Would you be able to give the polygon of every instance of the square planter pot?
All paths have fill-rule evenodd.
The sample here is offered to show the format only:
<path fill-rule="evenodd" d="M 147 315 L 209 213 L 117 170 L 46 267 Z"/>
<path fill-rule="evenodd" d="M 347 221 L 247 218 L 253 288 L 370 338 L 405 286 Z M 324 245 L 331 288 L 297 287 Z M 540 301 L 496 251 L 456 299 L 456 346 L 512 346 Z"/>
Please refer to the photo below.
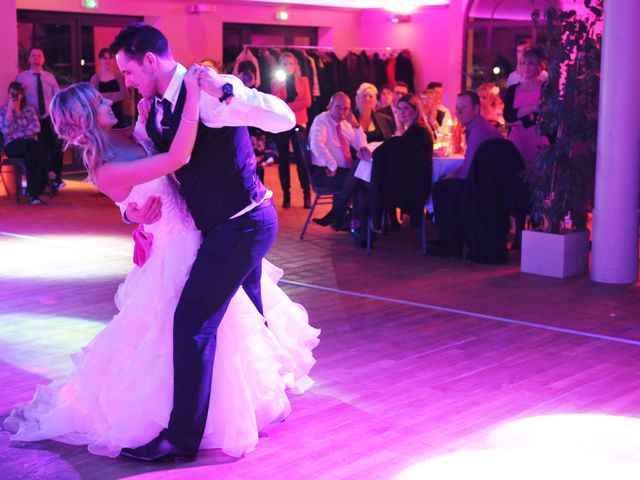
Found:
<path fill-rule="evenodd" d="M 563 278 L 586 273 L 588 269 L 589 252 L 590 248 L 588 231 L 555 234 L 531 230 L 523 231 L 521 255 L 521 272 Z"/>

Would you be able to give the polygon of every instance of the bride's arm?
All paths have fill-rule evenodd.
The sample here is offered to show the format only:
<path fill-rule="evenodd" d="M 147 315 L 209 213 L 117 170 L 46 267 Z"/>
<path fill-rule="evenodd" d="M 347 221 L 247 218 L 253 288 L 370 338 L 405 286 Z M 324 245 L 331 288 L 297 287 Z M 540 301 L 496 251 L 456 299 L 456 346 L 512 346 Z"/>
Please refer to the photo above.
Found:
<path fill-rule="evenodd" d="M 100 190 L 109 195 L 111 191 L 120 191 L 124 188 L 128 188 L 146 182 L 173 172 L 188 162 L 194 145 L 198 127 L 199 115 L 199 105 L 200 88 L 198 84 L 199 71 L 204 68 L 194 64 L 188 71 L 184 78 L 187 93 L 180 123 L 173 141 L 167 153 L 160 154 L 130 162 L 111 162 L 103 164 L 96 172 L 96 185 Z"/>

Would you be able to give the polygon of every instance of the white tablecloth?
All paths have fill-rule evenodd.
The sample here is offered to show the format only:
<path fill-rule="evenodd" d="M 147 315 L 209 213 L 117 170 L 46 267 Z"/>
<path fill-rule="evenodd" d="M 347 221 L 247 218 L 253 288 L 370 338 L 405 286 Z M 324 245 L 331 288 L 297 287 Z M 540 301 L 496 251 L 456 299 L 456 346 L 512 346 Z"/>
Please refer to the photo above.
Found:
<path fill-rule="evenodd" d="M 464 155 L 454 155 L 447 157 L 443 157 L 433 156 L 433 168 L 432 185 L 446 175 L 451 173 L 461 166 L 464 160 Z M 429 212 L 434 212 L 431 195 L 427 202 L 426 207 Z"/>

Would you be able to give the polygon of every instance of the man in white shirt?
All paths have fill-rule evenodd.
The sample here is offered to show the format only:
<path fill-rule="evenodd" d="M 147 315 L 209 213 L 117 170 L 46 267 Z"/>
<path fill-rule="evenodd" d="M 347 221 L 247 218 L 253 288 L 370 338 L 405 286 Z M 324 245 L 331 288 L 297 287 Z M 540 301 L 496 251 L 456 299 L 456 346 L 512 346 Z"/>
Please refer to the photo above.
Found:
<path fill-rule="evenodd" d="M 366 137 L 363 131 L 351 110 L 351 102 L 347 94 L 343 92 L 337 92 L 331 98 L 327 111 L 316 116 L 310 128 L 309 139 L 311 151 L 311 175 L 314 186 L 329 188 L 337 191 L 341 189 L 349 174 L 353 161 L 349 146 L 359 151 L 366 146 Z"/>
<path fill-rule="evenodd" d="M 41 143 L 48 147 L 52 169 L 55 173 L 56 177 L 53 183 L 56 188 L 63 188 L 65 185 L 61 178 L 63 163 L 61 143 L 54 131 L 50 117 L 49 106 L 53 97 L 59 90 L 59 86 L 55 76 L 44 69 L 45 59 L 43 50 L 39 48 L 32 48 L 28 57 L 29 69 L 21 72 L 17 75 L 16 79 L 24 88 L 26 104 L 32 106 L 37 113 L 40 124 L 40 132 L 37 137 Z"/>

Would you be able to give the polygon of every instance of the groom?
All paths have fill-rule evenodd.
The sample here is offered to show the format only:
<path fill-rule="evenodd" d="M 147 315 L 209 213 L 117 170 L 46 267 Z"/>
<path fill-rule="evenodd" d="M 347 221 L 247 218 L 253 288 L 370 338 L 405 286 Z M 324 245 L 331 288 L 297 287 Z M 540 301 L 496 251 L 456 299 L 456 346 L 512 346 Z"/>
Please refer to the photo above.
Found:
<path fill-rule="evenodd" d="M 136 448 L 124 448 L 120 455 L 133 459 L 153 462 L 195 458 L 206 424 L 210 395 L 217 329 L 233 295 L 241 285 L 258 310 L 263 313 L 260 286 L 262 259 L 274 242 L 277 231 L 277 215 L 271 199 L 272 193 L 265 188 L 256 175 L 256 162 L 246 125 L 274 132 L 286 131 L 294 127 L 295 117 L 287 105 L 277 98 L 245 87 L 235 76 L 217 74 L 212 68 L 201 76 L 200 119 L 196 141 L 189 163 L 174 173 L 197 226 L 203 233 L 203 240 L 176 309 L 173 334 L 174 390 L 173 407 L 168 426 L 152 441 Z M 126 27 L 117 35 L 111 47 L 128 88 L 136 88 L 144 98 L 153 100 L 146 122 L 139 119 L 134 134 L 139 141 L 151 141 L 158 151 L 167 151 L 179 126 L 186 93 L 182 80 L 187 70 L 174 59 L 165 36 L 158 29 L 137 22 Z M 150 218 L 128 208 L 124 215 L 134 223 L 150 223 Z"/>

